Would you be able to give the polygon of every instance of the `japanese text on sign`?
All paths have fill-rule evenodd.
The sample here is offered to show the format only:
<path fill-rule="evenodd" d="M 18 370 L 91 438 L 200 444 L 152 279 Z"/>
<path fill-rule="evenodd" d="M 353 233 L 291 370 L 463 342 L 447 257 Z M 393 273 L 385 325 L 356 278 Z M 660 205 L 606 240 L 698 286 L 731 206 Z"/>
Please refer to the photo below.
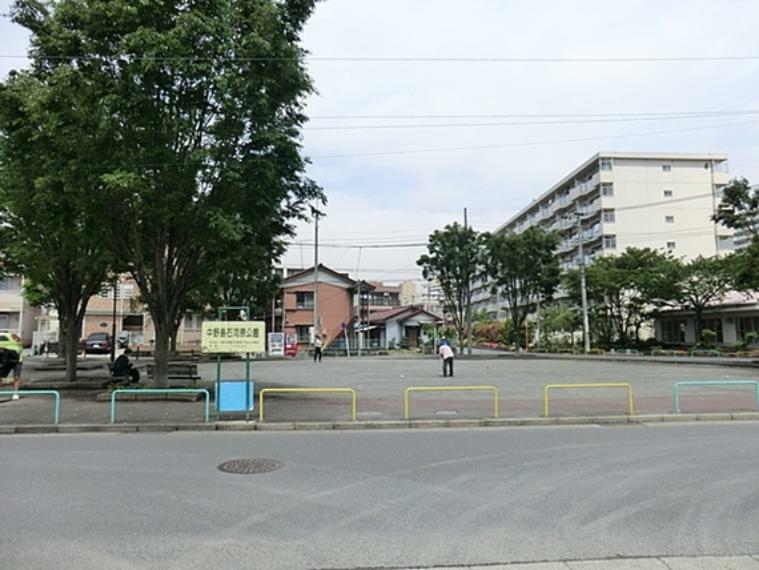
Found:
<path fill-rule="evenodd" d="M 204 352 L 221 353 L 260 353 L 265 352 L 265 324 L 261 321 L 203 321 L 202 326 L 202 332 L 201 347 Z"/>

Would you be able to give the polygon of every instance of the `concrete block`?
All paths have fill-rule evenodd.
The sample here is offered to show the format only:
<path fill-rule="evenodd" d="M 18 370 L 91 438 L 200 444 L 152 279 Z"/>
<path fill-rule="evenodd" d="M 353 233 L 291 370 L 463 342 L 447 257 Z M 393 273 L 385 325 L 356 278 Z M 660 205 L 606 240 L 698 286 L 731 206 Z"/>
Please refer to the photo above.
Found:
<path fill-rule="evenodd" d="M 17 431 L 16 430 L 14 425 L 0 425 L 0 435 L 5 434 L 13 434 Z"/>
<path fill-rule="evenodd" d="M 258 424 L 254 421 L 250 421 L 248 422 L 240 420 L 236 420 L 234 421 L 220 421 L 215 423 L 215 428 L 219 431 L 252 431 L 257 429 L 261 429 L 260 426 L 265 424 Z"/>
<path fill-rule="evenodd" d="M 593 422 L 592 423 L 603 425 L 614 425 L 636 423 L 640 423 L 637 416 L 621 415 L 615 415 L 613 416 L 597 416 L 592 418 Z"/>
<path fill-rule="evenodd" d="M 334 430 L 334 422 L 319 422 L 315 421 L 313 422 L 294 422 L 295 430 Z"/>
<path fill-rule="evenodd" d="M 468 428 L 485 427 L 485 419 L 452 419 L 448 420 L 450 428 Z"/>
<path fill-rule="evenodd" d="M 186 423 L 176 424 L 176 429 L 179 431 L 216 431 L 216 425 L 210 422 L 208 423 L 191 423 Z"/>
<path fill-rule="evenodd" d="M 666 422 L 688 422 L 697 421 L 699 415 L 692 413 L 686 413 L 676 414 L 662 414 L 661 421 Z"/>
<path fill-rule="evenodd" d="M 637 423 L 649 423 L 660 422 L 665 421 L 665 417 L 672 414 L 639 414 L 633 417 Z"/>
<path fill-rule="evenodd" d="M 728 421 L 732 420 L 732 413 L 705 413 L 703 414 L 697 414 L 697 421 Z"/>
<path fill-rule="evenodd" d="M 405 429 L 410 428 L 412 422 L 408 421 L 390 420 L 361 422 L 362 428 L 365 429 Z"/>
<path fill-rule="evenodd" d="M 739 412 L 731 414 L 733 420 L 754 421 L 759 421 L 759 412 Z"/>
<path fill-rule="evenodd" d="M 91 424 L 60 424 L 58 429 L 59 433 L 86 433 L 91 432 L 100 431 L 100 426 Z"/>
<path fill-rule="evenodd" d="M 446 428 L 450 426 L 450 420 L 410 420 L 410 428 L 430 428 L 434 429 L 439 428 Z"/>
<path fill-rule="evenodd" d="M 367 428 L 362 424 L 365 422 L 350 422 L 346 421 L 344 422 L 334 422 L 333 426 L 335 430 L 361 430 Z"/>
<path fill-rule="evenodd" d="M 129 433 L 137 432 L 139 427 L 135 424 L 121 424 L 115 423 L 113 424 L 102 424 L 95 426 L 97 431 L 106 432 Z"/>
<path fill-rule="evenodd" d="M 139 424 L 136 426 L 138 432 L 169 432 L 178 430 L 175 424 L 149 423 L 145 423 L 143 424 Z"/>
<path fill-rule="evenodd" d="M 15 433 L 22 434 L 58 433 L 58 426 L 50 424 L 29 424 L 25 425 L 15 425 Z"/>
<path fill-rule="evenodd" d="M 295 424 L 292 422 L 275 422 L 271 423 L 263 422 L 256 425 L 255 429 L 259 431 L 293 431 L 295 428 Z"/>

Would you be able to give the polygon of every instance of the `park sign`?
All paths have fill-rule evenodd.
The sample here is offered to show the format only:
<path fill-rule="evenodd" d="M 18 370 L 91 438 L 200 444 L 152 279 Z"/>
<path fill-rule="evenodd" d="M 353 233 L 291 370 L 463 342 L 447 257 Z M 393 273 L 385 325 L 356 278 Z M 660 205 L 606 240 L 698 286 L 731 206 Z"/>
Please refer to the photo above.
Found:
<path fill-rule="evenodd" d="M 261 321 L 203 321 L 202 330 L 201 347 L 203 352 L 218 353 L 265 353 L 265 323 Z"/>

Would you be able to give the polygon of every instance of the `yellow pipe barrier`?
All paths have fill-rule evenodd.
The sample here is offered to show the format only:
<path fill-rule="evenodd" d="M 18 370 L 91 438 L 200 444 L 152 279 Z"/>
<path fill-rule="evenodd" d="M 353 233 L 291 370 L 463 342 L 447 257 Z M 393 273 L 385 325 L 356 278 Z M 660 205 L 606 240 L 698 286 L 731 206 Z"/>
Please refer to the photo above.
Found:
<path fill-rule="evenodd" d="M 352 397 L 352 421 L 356 421 L 357 417 L 357 394 L 355 389 L 349 388 L 265 388 L 260 391 L 259 396 L 259 421 L 264 422 L 264 398 L 265 394 L 274 393 L 350 393 Z"/>
<path fill-rule="evenodd" d="M 547 418 L 550 414 L 549 407 L 549 390 L 554 389 L 594 388 L 623 388 L 627 389 L 628 395 L 628 406 L 630 415 L 634 415 L 634 401 L 632 387 L 629 383 L 583 383 L 579 384 L 550 384 L 545 386 L 544 391 L 544 414 Z"/>
<path fill-rule="evenodd" d="M 483 390 L 492 391 L 494 396 L 494 417 L 499 418 L 499 394 L 496 386 L 484 385 L 486 386 L 441 386 L 419 387 L 407 387 L 404 391 L 404 416 L 407 421 L 410 415 L 409 410 L 409 396 L 410 392 L 448 391 L 479 391 Z"/>

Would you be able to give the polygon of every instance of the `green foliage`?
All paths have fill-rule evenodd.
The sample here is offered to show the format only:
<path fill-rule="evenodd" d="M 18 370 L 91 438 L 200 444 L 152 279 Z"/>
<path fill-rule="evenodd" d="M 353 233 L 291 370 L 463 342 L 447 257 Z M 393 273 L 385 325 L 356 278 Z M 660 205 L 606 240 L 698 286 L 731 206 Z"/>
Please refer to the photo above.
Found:
<path fill-rule="evenodd" d="M 626 346 L 639 340 L 639 330 L 664 306 L 676 295 L 676 285 L 679 278 L 679 262 L 669 255 L 647 248 L 628 248 L 621 255 L 598 257 L 586 270 L 586 280 L 592 336 L 597 344 L 607 348 L 615 345 Z M 576 306 L 580 306 L 580 280 L 579 269 L 566 273 L 564 282 Z"/>
<path fill-rule="evenodd" d="M 475 279 L 482 273 L 482 247 L 486 237 L 470 227 L 464 227 L 456 223 L 445 225 L 444 230 L 436 230 L 428 238 L 427 253 L 420 256 L 416 263 L 422 268 L 423 277 L 428 280 L 436 280 L 442 290 L 446 312 L 451 315 L 459 339 L 465 338 L 465 329 L 471 306 L 471 289 Z"/>
<path fill-rule="evenodd" d="M 559 239 L 555 233 L 547 233 L 537 227 L 532 227 L 519 234 L 500 234 L 486 237 L 486 262 L 487 272 L 494 282 L 494 292 L 498 291 L 507 302 L 511 320 L 514 342 L 520 347 L 524 342 L 523 330 L 526 317 L 533 310 L 536 300 L 550 300 L 560 280 L 559 262 L 555 254 Z"/>
<path fill-rule="evenodd" d="M 72 232 L 83 226 L 98 244 L 107 244 L 137 282 L 156 329 L 156 367 L 158 384 L 165 384 L 168 341 L 184 311 L 194 303 L 190 292 L 209 295 L 208 303 L 216 302 L 216 296 L 255 303 L 272 284 L 262 277 L 282 250 L 282 239 L 293 233 L 292 220 L 305 217 L 307 204 L 325 199 L 319 187 L 305 176 L 306 161 L 300 155 L 299 131 L 304 121 L 305 97 L 313 91 L 299 43 L 300 34 L 316 0 L 282 2 L 271 0 L 133 2 L 129 0 L 19 0 L 15 18 L 32 32 L 33 52 L 54 57 L 33 59 L 33 69 L 49 78 L 64 78 L 71 93 L 52 103 L 71 115 L 72 137 L 63 147 L 77 157 L 88 156 L 90 160 L 77 172 L 83 176 L 79 196 L 88 195 L 99 204 L 96 223 L 68 225 Z M 29 125 L 57 126 L 60 122 L 31 121 Z M 60 196 L 51 203 L 60 216 Z M 91 230 L 111 226 L 112 232 Z"/>
<path fill-rule="evenodd" d="M 582 327 L 580 313 L 575 307 L 571 307 L 564 305 L 553 305 L 541 309 L 540 318 L 540 324 L 541 344 L 543 348 L 550 349 L 560 345 L 566 344 L 566 337 Z"/>
<path fill-rule="evenodd" d="M 752 189 L 748 180 L 744 178 L 732 179 L 723 189 L 722 198 L 713 217 L 714 221 L 719 222 L 730 228 L 746 231 L 755 240 L 759 235 L 759 186 Z"/>
<path fill-rule="evenodd" d="M 712 330 L 704 327 L 701 331 L 700 337 L 704 342 L 705 347 L 713 347 L 715 341 L 717 337 L 717 333 Z"/>

